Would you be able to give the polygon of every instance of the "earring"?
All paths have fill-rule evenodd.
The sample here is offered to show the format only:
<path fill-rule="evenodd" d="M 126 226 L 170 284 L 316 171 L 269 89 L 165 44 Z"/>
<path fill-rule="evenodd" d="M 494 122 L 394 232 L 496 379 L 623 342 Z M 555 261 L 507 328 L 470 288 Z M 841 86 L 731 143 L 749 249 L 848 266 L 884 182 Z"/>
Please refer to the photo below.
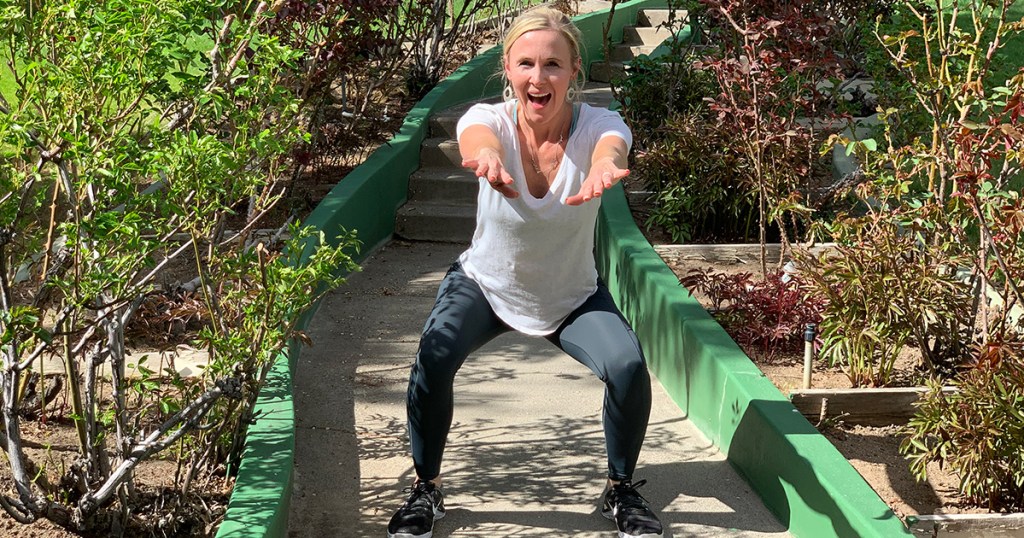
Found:
<path fill-rule="evenodd" d="M 503 99 L 506 103 L 515 99 L 514 91 L 510 84 L 506 83 L 502 93 Z"/>
<path fill-rule="evenodd" d="M 583 89 L 586 81 L 585 77 L 580 76 L 575 79 L 569 87 L 566 95 L 566 99 L 568 102 L 575 103 L 582 98 Z"/>

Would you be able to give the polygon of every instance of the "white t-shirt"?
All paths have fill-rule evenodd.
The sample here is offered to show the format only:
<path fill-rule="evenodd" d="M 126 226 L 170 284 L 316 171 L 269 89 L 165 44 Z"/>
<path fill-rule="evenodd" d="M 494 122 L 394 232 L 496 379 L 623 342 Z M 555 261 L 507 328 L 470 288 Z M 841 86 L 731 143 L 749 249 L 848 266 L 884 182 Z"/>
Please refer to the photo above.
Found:
<path fill-rule="evenodd" d="M 506 158 L 503 164 L 514 179 L 513 188 L 521 194 L 516 199 L 508 199 L 482 179 L 479 190 L 475 232 L 470 246 L 459 259 L 467 275 L 478 283 L 496 315 L 515 330 L 532 335 L 546 335 L 555 331 L 568 315 L 595 292 L 598 277 L 593 253 L 596 218 L 600 205 L 600 197 L 578 206 L 565 205 L 565 199 L 577 193 L 589 171 L 592 153 L 598 140 L 605 136 L 619 136 L 629 146 L 632 141 L 631 134 L 618 113 L 584 104 L 579 106 L 566 146 L 564 156 L 549 191 L 540 199 L 529 193 L 525 177 L 514 117 L 516 101 L 502 103 L 474 105 L 459 121 L 457 131 L 459 138 L 468 125 L 480 124 L 488 127 L 500 138 Z"/>

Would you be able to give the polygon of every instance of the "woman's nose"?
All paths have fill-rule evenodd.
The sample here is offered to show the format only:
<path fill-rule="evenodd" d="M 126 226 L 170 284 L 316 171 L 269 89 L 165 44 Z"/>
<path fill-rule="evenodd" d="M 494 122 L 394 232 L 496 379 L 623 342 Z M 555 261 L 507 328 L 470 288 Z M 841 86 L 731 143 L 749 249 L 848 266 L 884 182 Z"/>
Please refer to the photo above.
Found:
<path fill-rule="evenodd" d="M 533 67 L 529 72 L 529 79 L 531 83 L 537 82 L 541 80 L 542 71 L 540 67 Z"/>

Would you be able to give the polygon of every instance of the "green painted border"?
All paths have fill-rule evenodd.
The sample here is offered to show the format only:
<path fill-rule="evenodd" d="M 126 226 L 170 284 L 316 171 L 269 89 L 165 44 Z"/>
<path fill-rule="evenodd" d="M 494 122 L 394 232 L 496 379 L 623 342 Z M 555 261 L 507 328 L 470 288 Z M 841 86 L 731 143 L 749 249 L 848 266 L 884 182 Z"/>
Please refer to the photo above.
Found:
<path fill-rule="evenodd" d="M 305 221 L 306 225 L 314 226 L 331 238 L 341 229 L 356 230 L 363 249 L 356 260 L 362 260 L 392 238 L 397 210 L 406 202 L 409 178 L 419 165 L 420 146 L 428 134 L 430 114 L 457 104 L 499 94 L 501 80 L 496 76 L 501 52 L 496 48 L 478 56 L 461 67 L 424 97 L 408 114 L 402 126 L 390 142 L 376 151 L 361 165 L 343 178 Z M 300 354 L 299 346 L 294 344 L 278 357 L 256 402 L 257 421 L 248 429 L 246 444 L 235 485 L 225 517 L 217 532 L 217 538 L 255 537 L 282 537 L 286 535 L 293 482 L 293 461 L 295 440 L 292 392 L 292 371 Z M 608 18 L 607 10 L 578 17 L 574 20 L 584 36 L 583 59 L 586 65 L 600 57 L 602 29 Z M 620 41 L 623 26 L 634 23 L 640 8 L 664 6 L 666 0 L 633 0 L 617 6 L 612 38 Z M 318 308 L 317 303 L 298 324 L 300 329 L 305 328 Z"/>
<path fill-rule="evenodd" d="M 905 526 L 841 454 L 792 405 L 757 368 L 712 317 L 679 284 L 672 270 L 664 263 L 634 224 L 620 184 L 604 197 L 598 224 L 597 255 L 600 273 L 644 345 L 651 370 L 684 413 L 719 448 L 759 494 L 766 505 L 796 538 L 912 536 Z"/>

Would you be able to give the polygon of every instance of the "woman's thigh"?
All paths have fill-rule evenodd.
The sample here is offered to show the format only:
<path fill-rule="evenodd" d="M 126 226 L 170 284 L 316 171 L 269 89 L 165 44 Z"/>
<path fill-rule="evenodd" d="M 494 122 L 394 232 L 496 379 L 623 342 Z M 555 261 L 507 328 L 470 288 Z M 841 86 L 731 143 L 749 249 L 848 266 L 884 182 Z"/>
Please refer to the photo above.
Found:
<path fill-rule="evenodd" d="M 605 382 L 616 379 L 619 374 L 634 372 L 638 368 L 646 368 L 643 353 L 638 339 L 630 326 L 616 306 L 608 290 L 602 283 L 594 294 L 570 315 L 549 339 L 568 354 L 588 367 Z"/>
<path fill-rule="evenodd" d="M 416 361 L 428 366 L 444 366 L 457 370 L 469 354 L 490 340 L 509 329 L 494 313 L 477 283 L 465 274 L 457 262 L 451 268 L 439 287 L 434 306 L 424 326 Z"/>

